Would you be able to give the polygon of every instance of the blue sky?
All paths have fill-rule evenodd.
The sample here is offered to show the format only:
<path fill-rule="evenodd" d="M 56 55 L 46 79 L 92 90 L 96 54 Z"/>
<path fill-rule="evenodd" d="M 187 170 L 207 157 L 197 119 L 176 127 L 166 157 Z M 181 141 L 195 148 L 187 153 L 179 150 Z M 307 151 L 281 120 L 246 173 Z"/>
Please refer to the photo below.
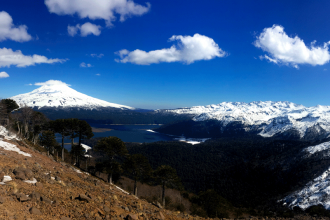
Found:
<path fill-rule="evenodd" d="M 187 107 L 198 105 L 216 104 L 225 101 L 249 102 L 254 101 L 289 101 L 307 106 L 322 105 L 330 105 L 329 46 L 330 36 L 329 1 L 245 1 L 226 1 L 212 0 L 206 1 L 184 0 L 177 1 L 171 0 L 164 1 L 152 0 L 147 1 L 109 0 L 61 0 L 31 1 L 12 0 L 2 2 L 0 9 L 0 98 L 5 98 L 31 91 L 36 88 L 35 83 L 57 80 L 70 84 L 73 89 L 91 96 L 111 102 L 135 107 L 148 109 Z"/>

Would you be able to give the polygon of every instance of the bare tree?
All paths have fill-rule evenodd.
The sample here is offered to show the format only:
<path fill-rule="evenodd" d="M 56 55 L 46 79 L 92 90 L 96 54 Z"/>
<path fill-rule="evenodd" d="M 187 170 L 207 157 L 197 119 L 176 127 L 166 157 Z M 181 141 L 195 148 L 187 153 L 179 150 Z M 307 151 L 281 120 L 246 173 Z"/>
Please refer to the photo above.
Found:
<path fill-rule="evenodd" d="M 34 112 L 33 109 L 25 105 L 24 107 L 20 108 L 21 118 L 24 134 L 24 137 L 27 138 L 28 138 L 27 134 L 29 133 L 29 126 L 31 122 L 32 118 Z"/>

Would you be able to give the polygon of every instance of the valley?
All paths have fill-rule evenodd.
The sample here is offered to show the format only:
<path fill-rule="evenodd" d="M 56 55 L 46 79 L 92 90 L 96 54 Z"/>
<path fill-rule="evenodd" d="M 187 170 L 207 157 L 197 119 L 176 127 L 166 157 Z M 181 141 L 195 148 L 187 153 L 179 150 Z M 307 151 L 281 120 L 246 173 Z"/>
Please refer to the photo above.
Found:
<path fill-rule="evenodd" d="M 162 165 L 169 165 L 176 170 L 185 190 L 198 196 L 197 200 L 190 197 L 190 203 L 201 206 L 200 199 L 211 190 L 222 198 L 224 204 L 231 204 L 236 211 L 240 210 L 244 213 L 250 213 L 254 210 L 261 215 L 275 216 L 270 213 L 289 213 L 294 216 L 292 209 L 297 208 L 306 212 L 315 206 L 321 204 L 324 209 L 329 208 L 327 174 L 330 164 L 327 141 L 330 141 L 330 106 L 307 107 L 288 102 L 255 102 L 249 103 L 225 102 L 217 105 L 201 106 L 168 110 L 143 110 L 117 104 L 109 103 L 93 98 L 72 90 L 66 86 L 54 87 L 48 86 L 40 88 L 29 93 L 12 97 L 22 108 L 29 104 L 33 110 L 43 114 L 52 120 L 76 118 L 88 122 L 91 127 L 94 137 L 90 139 L 84 139 L 82 143 L 92 148 L 89 153 L 97 165 L 100 155 L 92 150 L 103 137 L 117 137 L 124 141 L 130 155 L 141 154 L 149 160 L 151 167 L 155 169 Z M 198 215 L 215 217 L 215 212 L 227 213 L 226 208 L 219 203 L 203 214 L 195 209 L 190 211 Z M 72 149 L 69 144 L 64 146 L 68 152 Z M 57 136 L 57 141 L 61 144 L 61 136 Z M 78 143 L 78 139 L 74 138 L 74 143 Z M 72 142 L 68 137 L 65 142 Z"/>

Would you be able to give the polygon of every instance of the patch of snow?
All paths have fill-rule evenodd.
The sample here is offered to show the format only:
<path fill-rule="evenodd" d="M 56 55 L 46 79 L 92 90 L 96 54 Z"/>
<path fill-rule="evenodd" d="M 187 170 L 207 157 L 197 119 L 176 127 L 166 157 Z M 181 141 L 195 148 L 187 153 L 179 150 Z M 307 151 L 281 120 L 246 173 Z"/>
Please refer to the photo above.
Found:
<path fill-rule="evenodd" d="M 304 149 L 304 151 L 308 152 L 311 155 L 318 152 L 323 151 L 330 149 L 330 140 L 329 142 L 325 142 L 315 146 L 311 146 L 309 147 Z"/>
<path fill-rule="evenodd" d="M 80 145 L 85 149 L 85 152 L 89 151 L 88 150 L 92 149 L 90 146 L 83 144 Z"/>
<path fill-rule="evenodd" d="M 128 192 L 119 187 L 115 185 L 112 186 L 114 186 L 119 190 L 124 193 L 126 194 L 130 194 Z"/>
<path fill-rule="evenodd" d="M 147 130 L 146 131 L 154 133 L 158 133 L 157 132 L 149 129 Z"/>
<path fill-rule="evenodd" d="M 3 148 L 4 150 L 17 152 L 18 153 L 24 156 L 31 157 L 31 154 L 27 153 L 24 152 L 19 149 L 16 145 L 6 142 L 4 142 L 4 141 L 0 139 L 0 148 Z"/>
<path fill-rule="evenodd" d="M 129 109 L 133 110 L 134 108 L 127 106 L 108 102 L 86 95 L 75 90 L 66 85 L 63 84 L 59 85 L 44 85 L 36 89 L 31 92 L 25 94 L 21 94 L 10 98 L 15 100 L 20 107 L 26 105 L 33 108 L 34 107 L 38 108 L 47 107 L 61 107 L 65 108 L 74 107 L 78 107 L 84 109 L 94 109 L 110 107 L 115 108 L 125 109 Z"/>
<path fill-rule="evenodd" d="M 38 182 L 37 181 L 34 177 L 33 180 L 23 180 L 25 181 L 22 181 L 30 184 L 34 184 Z"/>
<path fill-rule="evenodd" d="M 81 171 L 72 167 L 73 170 L 78 173 L 83 173 Z"/>
<path fill-rule="evenodd" d="M 198 144 L 199 144 L 206 141 L 207 140 L 211 138 L 201 138 L 203 139 L 197 138 L 190 138 L 180 137 L 178 138 L 174 138 L 174 140 L 175 140 L 188 143 L 193 145 Z"/>
<path fill-rule="evenodd" d="M 55 180 L 55 177 L 51 177 L 52 180 Z"/>
<path fill-rule="evenodd" d="M 4 139 L 8 139 L 9 140 L 14 139 L 18 139 L 16 135 L 10 132 L 4 127 L 0 125 L 0 135 L 5 137 L 4 138 Z M 0 139 L 1 141 L 1 137 Z"/>
<path fill-rule="evenodd" d="M 0 182 L 0 185 L 5 185 L 6 182 L 12 181 L 12 178 L 9 176 L 4 176 L 4 178 L 2 182 Z"/>

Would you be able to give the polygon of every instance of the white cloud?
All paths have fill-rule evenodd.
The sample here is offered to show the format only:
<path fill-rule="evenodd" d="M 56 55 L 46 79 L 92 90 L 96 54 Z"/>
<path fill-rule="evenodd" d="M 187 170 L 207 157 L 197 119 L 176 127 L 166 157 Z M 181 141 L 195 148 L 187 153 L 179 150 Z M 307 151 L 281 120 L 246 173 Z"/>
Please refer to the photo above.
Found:
<path fill-rule="evenodd" d="M 68 34 L 73 37 L 74 36 L 80 31 L 80 35 L 83 37 L 85 37 L 91 34 L 95 34 L 93 35 L 98 36 L 101 34 L 100 28 L 101 30 L 101 26 L 93 24 L 89 22 L 84 23 L 86 24 L 81 25 L 77 24 L 76 26 L 72 26 L 68 25 L 67 30 L 68 30 Z"/>
<path fill-rule="evenodd" d="M 257 47 L 268 53 L 268 55 L 261 56 L 260 58 L 268 60 L 277 64 L 283 63 L 284 64 L 289 64 L 298 69 L 298 64 L 322 65 L 330 61 L 330 55 L 328 50 L 328 46 L 330 42 L 324 43 L 323 46 L 315 46 L 315 41 L 312 42 L 310 47 L 306 46 L 303 40 L 296 36 L 294 38 L 290 37 L 284 32 L 284 28 L 278 25 L 274 25 L 269 28 L 265 28 L 261 34 L 257 38 L 257 40 L 253 43 Z"/>
<path fill-rule="evenodd" d="M 60 15 L 72 15 L 77 14 L 81 18 L 88 18 L 92 20 L 99 19 L 105 20 L 108 26 L 112 26 L 112 21 L 116 20 L 116 14 L 120 15 L 120 21 L 123 21 L 127 18 L 136 15 L 142 15 L 149 11 L 150 7 L 150 3 L 146 3 L 146 6 L 140 5 L 133 2 L 133 0 L 71 0 L 45 0 L 45 3 L 48 8 L 49 12 L 54 13 Z"/>
<path fill-rule="evenodd" d="M 9 74 L 5 72 L 0 72 L 0 78 L 5 78 L 9 77 Z"/>
<path fill-rule="evenodd" d="M 68 34 L 73 37 L 74 36 L 76 35 L 79 29 L 80 25 L 79 24 L 75 26 L 72 26 L 68 25 L 67 30 L 68 30 Z"/>
<path fill-rule="evenodd" d="M 213 39 L 203 35 L 195 34 L 194 36 L 190 36 L 174 35 L 168 40 L 173 41 L 178 41 L 178 45 L 174 45 L 169 48 L 166 48 L 147 52 L 137 49 L 131 52 L 125 49 L 116 52 L 116 54 L 120 56 L 121 60 L 115 60 L 118 62 L 126 63 L 128 62 L 141 65 L 148 65 L 153 63 L 168 62 L 183 62 L 189 64 L 199 60 L 208 60 L 212 59 L 216 57 L 224 57 L 226 54 L 215 42 Z"/>
<path fill-rule="evenodd" d="M 47 57 L 35 54 L 30 56 L 24 55 L 20 50 L 14 51 L 11 49 L 4 48 L 0 49 L 0 67 L 9 67 L 12 65 L 19 67 L 23 67 L 30 66 L 37 64 L 45 63 L 49 64 L 56 63 L 62 63 L 66 61 L 68 59 L 57 59 L 59 58 L 52 59 L 48 59 Z"/>
<path fill-rule="evenodd" d="M 105 55 L 101 53 L 102 54 L 97 55 L 99 54 L 91 54 L 92 58 L 93 57 L 101 58 Z"/>
<path fill-rule="evenodd" d="M 99 76 L 102 75 L 98 73 L 95 75 Z"/>
<path fill-rule="evenodd" d="M 27 32 L 27 28 L 28 29 L 26 25 L 15 26 L 13 23 L 13 19 L 12 18 L 7 12 L 3 11 L 1 11 L 0 14 L 0 41 L 9 40 L 7 39 L 15 41 L 22 42 L 28 41 L 32 39 L 31 34 L 30 36 Z"/>
<path fill-rule="evenodd" d="M 65 83 L 59 80 L 49 80 L 45 82 L 38 82 L 33 85 L 40 86 L 42 86 L 47 85 L 45 86 L 59 85 L 72 86 L 70 85 Z"/>
<path fill-rule="evenodd" d="M 91 64 L 87 64 L 84 62 L 83 61 L 80 65 L 80 67 L 92 67 L 92 65 Z"/>

